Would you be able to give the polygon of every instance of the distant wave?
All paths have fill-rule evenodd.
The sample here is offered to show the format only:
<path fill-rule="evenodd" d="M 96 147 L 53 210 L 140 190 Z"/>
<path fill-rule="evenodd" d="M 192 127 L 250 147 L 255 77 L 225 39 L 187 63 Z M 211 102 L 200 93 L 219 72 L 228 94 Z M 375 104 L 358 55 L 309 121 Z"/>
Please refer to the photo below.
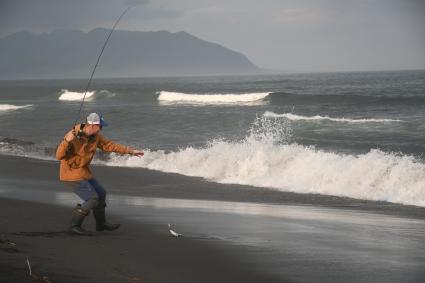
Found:
<path fill-rule="evenodd" d="M 231 94 L 191 94 L 175 92 L 161 91 L 159 93 L 158 100 L 161 102 L 179 102 L 188 103 L 211 104 L 225 104 L 242 103 L 246 103 L 260 101 L 267 97 L 271 93 L 253 93 Z"/>
<path fill-rule="evenodd" d="M 10 111 L 26 108 L 32 107 L 33 105 L 31 104 L 19 106 L 15 105 L 5 104 L 0 104 L 0 111 Z"/>
<path fill-rule="evenodd" d="M 70 91 L 66 89 L 62 89 L 60 93 L 59 100 L 64 101 L 80 101 L 82 100 L 84 96 L 84 92 L 76 92 Z M 99 91 L 93 91 L 87 92 L 85 97 L 85 101 L 91 101 L 100 95 L 108 97 L 115 96 L 115 94 L 110 92 L 107 90 L 103 90 Z"/>
<path fill-rule="evenodd" d="M 61 91 L 61 95 L 59 96 L 59 100 L 66 101 L 78 101 L 82 100 L 84 96 L 84 92 L 73 92 L 66 89 L 62 89 Z M 90 91 L 92 92 L 87 92 L 85 98 L 86 101 L 90 101 L 93 100 L 95 93 L 95 91 Z"/>
<path fill-rule="evenodd" d="M 306 116 L 298 115 L 290 113 L 277 114 L 272 112 L 267 111 L 264 114 L 265 117 L 278 118 L 285 118 L 293 121 L 304 120 L 315 121 L 322 120 L 326 120 L 335 122 L 358 123 L 367 123 L 372 122 L 376 123 L 383 122 L 403 122 L 403 120 L 393 119 L 380 119 L 366 118 L 360 119 L 338 118 L 332 118 L 328 116 L 322 116 L 318 115 L 312 116 Z"/>

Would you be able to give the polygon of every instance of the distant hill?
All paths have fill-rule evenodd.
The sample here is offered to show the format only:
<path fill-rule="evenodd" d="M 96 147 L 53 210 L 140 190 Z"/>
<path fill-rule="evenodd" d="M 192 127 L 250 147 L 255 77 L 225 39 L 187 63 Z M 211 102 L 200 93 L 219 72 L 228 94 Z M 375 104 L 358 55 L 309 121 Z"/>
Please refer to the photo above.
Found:
<path fill-rule="evenodd" d="M 167 31 L 147 32 L 115 30 L 112 35 L 99 64 L 95 77 L 125 77 L 158 76 L 200 75 L 223 74 L 242 74 L 257 73 L 261 70 L 242 54 L 231 50 L 217 44 L 202 40 L 185 32 L 171 33 Z M 58 30 L 50 33 L 34 34 L 24 31 L 0 38 L 0 79 L 36 79 L 59 78 L 87 78 L 90 74 L 101 48 L 109 31 L 100 27 L 87 33 L 73 30 Z"/>

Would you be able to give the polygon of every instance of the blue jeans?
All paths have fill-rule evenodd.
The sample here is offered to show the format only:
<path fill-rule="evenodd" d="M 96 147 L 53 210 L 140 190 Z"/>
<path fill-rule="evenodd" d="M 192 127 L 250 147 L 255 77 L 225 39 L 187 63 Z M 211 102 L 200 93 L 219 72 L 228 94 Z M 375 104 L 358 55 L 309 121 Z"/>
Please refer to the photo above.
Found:
<path fill-rule="evenodd" d="M 99 207 L 106 207 L 106 190 L 98 183 L 96 179 L 92 178 L 88 180 L 77 181 L 73 182 L 66 182 L 67 184 L 72 186 L 75 194 L 77 194 L 83 201 L 81 207 L 89 211 L 94 208 Z"/>

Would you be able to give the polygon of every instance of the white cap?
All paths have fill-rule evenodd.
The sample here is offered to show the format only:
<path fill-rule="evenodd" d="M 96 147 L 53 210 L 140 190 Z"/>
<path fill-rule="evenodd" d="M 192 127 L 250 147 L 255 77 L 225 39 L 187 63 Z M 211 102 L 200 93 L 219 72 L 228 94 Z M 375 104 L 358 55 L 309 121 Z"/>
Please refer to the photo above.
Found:
<path fill-rule="evenodd" d="M 103 116 L 97 113 L 92 113 L 87 116 L 87 124 L 95 124 L 103 126 L 107 126 L 108 125 L 104 120 Z"/>

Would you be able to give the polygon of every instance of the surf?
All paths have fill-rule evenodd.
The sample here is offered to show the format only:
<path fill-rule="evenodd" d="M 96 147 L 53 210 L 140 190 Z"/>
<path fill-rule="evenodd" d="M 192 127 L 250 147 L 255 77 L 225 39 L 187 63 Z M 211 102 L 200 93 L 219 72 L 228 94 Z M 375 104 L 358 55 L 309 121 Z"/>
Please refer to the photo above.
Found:
<path fill-rule="evenodd" d="M 123 156 L 114 154 L 95 159 L 94 164 L 112 166 L 142 168 L 203 178 L 217 183 L 246 185 L 288 192 L 337 196 L 376 201 L 381 201 L 425 207 L 425 164 L 415 156 L 394 152 L 386 152 L 378 148 L 371 149 L 367 152 L 361 154 L 333 152 L 299 144 L 293 141 L 292 120 L 271 118 L 261 114 L 254 120 L 250 129 L 245 137 L 239 140 L 213 139 L 203 147 L 186 146 L 170 151 L 144 149 L 146 155 L 142 158 Z M 53 159 L 54 148 L 48 148 L 35 144 L 9 138 L 0 140 L 0 153 L 45 159 Z"/>
<path fill-rule="evenodd" d="M 12 111 L 16 110 L 21 109 L 29 108 L 33 106 L 32 104 L 22 105 L 21 106 L 8 104 L 0 104 L 0 110 L 1 112 Z"/>
<path fill-rule="evenodd" d="M 291 131 L 287 124 L 277 124 L 264 116 L 258 118 L 254 123 L 249 135 L 240 141 L 216 140 L 211 141 L 206 147 L 198 148 L 189 146 L 173 152 L 146 150 L 143 159 L 113 155 L 105 164 L 110 166 L 139 167 L 190 176 L 202 177 L 208 180 L 220 183 L 247 185 L 274 189 L 287 192 L 319 194 L 377 201 L 384 201 L 408 205 L 425 206 L 425 165 L 412 156 L 375 149 L 363 154 L 348 154 L 324 151 L 311 146 L 305 146 L 291 142 Z"/>
<path fill-rule="evenodd" d="M 167 172 L 199 177 L 219 183 L 248 185 L 267 188 L 272 188 L 282 191 L 300 193 L 309 193 L 338 196 L 377 201 L 384 201 L 409 205 L 425 206 L 425 166 L 413 157 L 387 153 L 377 149 L 361 155 L 349 155 L 323 151 L 295 144 L 276 146 L 269 145 L 249 139 L 243 142 L 236 143 L 221 141 L 213 141 L 206 149 L 188 147 L 175 152 L 155 151 L 146 150 L 145 159 L 114 157 L 105 164 L 113 166 L 140 167 Z"/>

